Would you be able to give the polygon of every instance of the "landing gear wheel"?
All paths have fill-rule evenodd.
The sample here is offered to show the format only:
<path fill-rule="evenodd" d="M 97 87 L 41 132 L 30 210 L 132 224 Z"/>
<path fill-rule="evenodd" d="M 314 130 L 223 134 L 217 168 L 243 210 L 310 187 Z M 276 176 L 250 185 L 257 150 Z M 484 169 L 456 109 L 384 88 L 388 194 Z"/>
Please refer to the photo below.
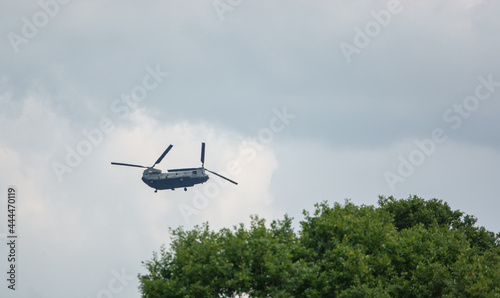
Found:
<path fill-rule="evenodd" d="M 187 191 L 187 188 L 185 186 L 184 191 Z"/>
<path fill-rule="evenodd" d="M 157 189 L 156 188 L 154 192 L 157 193 Z"/>

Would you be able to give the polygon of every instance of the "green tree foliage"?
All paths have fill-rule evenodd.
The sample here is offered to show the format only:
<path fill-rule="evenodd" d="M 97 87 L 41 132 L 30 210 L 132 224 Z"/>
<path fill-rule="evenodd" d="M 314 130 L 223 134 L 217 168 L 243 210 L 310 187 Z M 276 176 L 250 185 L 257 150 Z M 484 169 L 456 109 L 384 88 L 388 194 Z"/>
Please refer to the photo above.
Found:
<path fill-rule="evenodd" d="M 249 229 L 242 225 L 214 232 L 205 224 L 189 231 L 178 228 L 172 231 L 175 238 L 168 250 L 164 247 L 144 264 L 148 271 L 147 275 L 139 275 L 141 291 L 144 297 L 229 297 L 246 294 L 255 297 L 406 297 L 500 297 L 500 234 L 495 234 L 475 225 L 477 219 L 458 211 L 453 211 L 446 202 L 434 199 L 426 201 L 415 196 L 398 201 L 392 197 L 379 197 L 379 208 L 371 206 L 357 206 L 347 200 L 344 204 L 334 203 L 332 207 L 326 202 L 316 204 L 314 214 L 304 211 L 305 220 L 301 222 L 301 230 L 296 234 L 292 228 L 292 219 L 285 215 L 283 220 L 273 221 L 268 227 L 263 219 L 253 216 Z"/>
<path fill-rule="evenodd" d="M 427 228 L 433 225 L 444 226 L 465 232 L 469 240 L 473 245 L 485 250 L 487 250 L 495 246 L 495 242 L 497 238 L 493 232 L 488 231 L 483 227 L 474 227 L 477 220 L 474 216 L 466 215 L 458 210 L 452 211 L 449 205 L 441 200 L 433 199 L 427 201 L 416 196 L 403 200 L 397 200 L 392 197 L 387 198 L 383 197 L 379 197 L 379 205 L 384 209 L 390 212 L 394 218 L 394 224 L 398 231 L 422 224 Z"/>

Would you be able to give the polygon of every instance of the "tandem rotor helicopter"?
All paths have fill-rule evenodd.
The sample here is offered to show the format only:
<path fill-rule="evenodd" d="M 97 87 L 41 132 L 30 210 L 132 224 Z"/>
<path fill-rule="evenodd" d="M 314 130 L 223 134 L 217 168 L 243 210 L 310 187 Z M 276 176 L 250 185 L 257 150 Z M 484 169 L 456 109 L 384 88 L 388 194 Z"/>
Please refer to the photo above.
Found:
<path fill-rule="evenodd" d="M 198 168 L 191 168 L 173 169 L 169 170 L 165 173 L 158 169 L 154 169 L 155 165 L 159 164 L 168 152 L 172 149 L 173 145 L 169 146 L 152 166 L 150 167 L 139 165 L 111 162 L 112 165 L 117 165 L 133 167 L 145 168 L 142 178 L 142 181 L 150 187 L 155 189 L 155 193 L 159 190 L 182 188 L 187 192 L 187 187 L 191 187 L 197 184 L 205 183 L 210 178 L 205 172 L 209 172 L 234 184 L 237 185 L 238 183 L 217 173 L 209 170 L 204 167 L 205 157 L 205 143 L 202 143 L 201 154 L 201 160 L 202 166 Z"/>

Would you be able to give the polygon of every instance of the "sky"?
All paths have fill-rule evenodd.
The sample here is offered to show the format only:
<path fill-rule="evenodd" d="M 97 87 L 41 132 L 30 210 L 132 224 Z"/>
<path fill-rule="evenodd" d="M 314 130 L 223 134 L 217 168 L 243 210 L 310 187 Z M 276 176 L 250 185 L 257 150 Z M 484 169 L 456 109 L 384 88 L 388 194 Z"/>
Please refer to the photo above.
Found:
<path fill-rule="evenodd" d="M 347 198 L 357 205 L 377 205 L 378 196 L 437 198 L 462 211 L 478 217 L 478 225 L 499 233 L 500 121 L 500 38 L 499 1 L 487 0 L 266 1 L 260 0 L 160 1 L 74 0 L 0 1 L 0 241 L 1 297 L 139 297 L 137 274 L 147 273 L 141 262 L 151 259 L 153 252 L 172 242 L 169 227 L 191 229 L 206 222 L 215 230 L 250 221 L 250 216 L 255 214 L 270 221 L 290 215 L 298 231 L 303 210 L 313 211 L 316 202 L 343 203 Z M 150 166 L 171 143 L 174 147 L 156 168 L 163 170 L 199 166 L 201 141 L 207 144 L 205 166 L 240 183 L 235 186 L 213 175 L 207 183 L 190 188 L 155 192 L 141 181 L 142 169 L 112 166 L 110 161 Z M 8 223 L 9 188 L 15 202 L 15 262 L 8 261 L 11 252 Z M 10 266 L 15 265 L 15 291 L 8 288 Z"/>

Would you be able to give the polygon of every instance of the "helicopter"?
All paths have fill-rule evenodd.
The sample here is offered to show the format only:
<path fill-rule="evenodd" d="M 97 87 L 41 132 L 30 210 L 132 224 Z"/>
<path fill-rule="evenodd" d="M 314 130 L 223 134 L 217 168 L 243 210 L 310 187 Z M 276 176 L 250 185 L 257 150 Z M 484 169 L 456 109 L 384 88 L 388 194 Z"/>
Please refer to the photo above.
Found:
<path fill-rule="evenodd" d="M 174 145 L 170 145 L 162 154 L 152 166 L 148 167 L 140 165 L 112 162 L 110 163 L 113 165 L 127 166 L 131 167 L 146 168 L 143 172 L 142 181 L 150 187 L 155 189 L 155 193 L 159 190 L 182 188 L 187 192 L 187 187 L 191 187 L 197 184 L 205 183 L 210 178 L 206 172 L 211 173 L 232 183 L 237 185 L 238 183 L 215 172 L 206 169 L 204 165 L 205 161 L 205 143 L 202 143 L 201 152 L 201 160 L 202 166 L 197 168 L 191 168 L 171 169 L 164 173 L 161 170 L 153 168 L 158 165 L 172 148 Z"/>

